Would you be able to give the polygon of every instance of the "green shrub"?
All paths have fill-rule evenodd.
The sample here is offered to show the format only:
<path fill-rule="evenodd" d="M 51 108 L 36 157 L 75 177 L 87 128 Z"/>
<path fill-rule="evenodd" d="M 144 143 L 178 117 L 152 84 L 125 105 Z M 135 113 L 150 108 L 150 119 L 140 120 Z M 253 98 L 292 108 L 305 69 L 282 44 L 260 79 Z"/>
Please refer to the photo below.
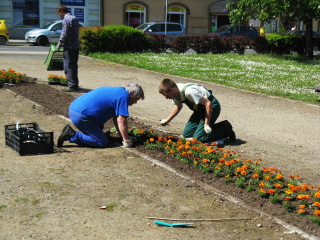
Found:
<path fill-rule="evenodd" d="M 108 42 L 107 36 L 104 33 L 104 31 L 102 27 L 82 27 L 84 28 L 80 28 L 80 35 L 81 51 L 85 54 L 87 55 L 92 52 L 104 52 L 106 51 L 105 44 L 103 43 Z"/>
<path fill-rule="evenodd" d="M 85 28 L 81 29 L 80 34 L 81 49 L 86 55 L 91 52 L 109 52 L 113 53 L 134 52 L 141 52 L 146 51 L 149 47 L 149 40 L 150 36 L 145 35 L 141 30 L 135 29 L 131 27 L 122 25 L 109 25 L 102 27 L 97 27 Z"/>
<path fill-rule="evenodd" d="M 276 54 L 290 54 L 290 52 L 294 49 L 295 39 L 297 37 L 290 35 L 271 34 L 267 36 L 266 37 L 266 38 L 268 41 L 270 48 L 271 53 Z"/>

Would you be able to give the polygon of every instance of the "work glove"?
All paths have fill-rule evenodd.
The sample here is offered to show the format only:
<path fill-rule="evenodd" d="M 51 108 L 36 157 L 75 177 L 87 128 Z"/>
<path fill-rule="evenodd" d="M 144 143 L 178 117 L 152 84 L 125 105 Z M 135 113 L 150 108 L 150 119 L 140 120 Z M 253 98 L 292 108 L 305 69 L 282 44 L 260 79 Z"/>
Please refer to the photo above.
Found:
<path fill-rule="evenodd" d="M 204 131 L 208 134 L 210 134 L 212 130 L 212 128 L 208 125 L 210 124 L 204 124 Z"/>
<path fill-rule="evenodd" d="M 168 125 L 169 122 L 165 119 L 162 119 L 160 122 L 161 125 L 164 126 Z"/>
<path fill-rule="evenodd" d="M 124 148 L 128 148 L 132 146 L 133 144 L 134 143 L 130 140 L 123 140 L 122 143 Z"/>

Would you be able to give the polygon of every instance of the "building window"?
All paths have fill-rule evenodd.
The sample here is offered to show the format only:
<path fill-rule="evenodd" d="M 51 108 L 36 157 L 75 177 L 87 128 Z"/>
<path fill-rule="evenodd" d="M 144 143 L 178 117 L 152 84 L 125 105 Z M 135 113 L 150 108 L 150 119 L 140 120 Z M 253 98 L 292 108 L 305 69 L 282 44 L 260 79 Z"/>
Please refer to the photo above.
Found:
<path fill-rule="evenodd" d="M 30 27 L 34 28 L 35 27 L 39 27 L 39 0 L 14 0 L 13 3 L 13 26 L 16 27 Z"/>
<path fill-rule="evenodd" d="M 186 21 L 185 23 L 186 16 L 185 18 L 186 13 L 186 9 L 182 7 L 178 6 L 170 6 L 167 11 L 167 21 L 170 22 L 174 22 L 182 24 L 184 26 L 186 26 Z"/>
<path fill-rule="evenodd" d="M 131 4 L 127 6 L 126 5 L 125 20 L 126 25 L 134 27 L 136 27 L 144 23 L 145 23 L 146 9 L 145 7 L 139 4 Z"/>

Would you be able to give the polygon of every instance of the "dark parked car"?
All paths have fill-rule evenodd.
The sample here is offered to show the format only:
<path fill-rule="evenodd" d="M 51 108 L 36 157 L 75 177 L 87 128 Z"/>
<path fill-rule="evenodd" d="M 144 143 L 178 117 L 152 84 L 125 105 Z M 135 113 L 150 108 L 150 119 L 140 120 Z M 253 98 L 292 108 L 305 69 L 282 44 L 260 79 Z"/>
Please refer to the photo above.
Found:
<path fill-rule="evenodd" d="M 298 30 L 295 31 L 290 34 L 293 34 L 295 36 L 304 36 L 306 35 L 306 31 Z M 320 34 L 314 31 L 313 32 L 313 38 L 319 38 L 320 40 Z"/>
<path fill-rule="evenodd" d="M 233 26 L 229 25 L 226 25 L 219 27 L 217 30 L 208 34 L 215 34 L 221 36 L 225 36 L 229 37 L 236 36 L 241 36 L 254 37 L 259 36 L 259 33 L 256 28 L 252 27 L 253 26 L 241 25 L 237 25 Z"/>

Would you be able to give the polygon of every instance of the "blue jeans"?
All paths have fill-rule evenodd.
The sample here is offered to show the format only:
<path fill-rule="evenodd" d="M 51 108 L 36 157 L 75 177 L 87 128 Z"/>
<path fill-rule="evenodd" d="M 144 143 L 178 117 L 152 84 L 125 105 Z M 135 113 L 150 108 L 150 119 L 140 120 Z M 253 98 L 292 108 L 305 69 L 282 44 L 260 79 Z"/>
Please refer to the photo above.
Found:
<path fill-rule="evenodd" d="M 109 141 L 104 132 L 103 131 L 103 126 L 100 126 L 92 121 L 88 121 L 87 117 L 77 112 L 75 112 L 69 109 L 69 116 L 72 122 L 81 132 L 78 131 L 69 141 L 73 143 L 75 143 L 80 146 L 97 147 L 103 148 L 107 147 Z"/>
<path fill-rule="evenodd" d="M 78 71 L 78 64 L 79 52 L 79 48 L 76 49 L 64 47 L 64 68 L 65 74 L 67 78 L 68 82 L 68 87 L 70 88 L 77 89 L 79 88 Z"/>

